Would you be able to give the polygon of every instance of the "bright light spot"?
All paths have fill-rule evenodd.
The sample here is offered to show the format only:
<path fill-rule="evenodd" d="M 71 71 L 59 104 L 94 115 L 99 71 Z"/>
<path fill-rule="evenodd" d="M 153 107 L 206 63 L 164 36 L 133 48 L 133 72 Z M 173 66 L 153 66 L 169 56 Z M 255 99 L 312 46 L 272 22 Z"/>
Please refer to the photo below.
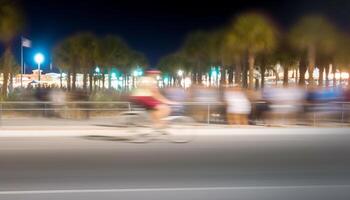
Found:
<path fill-rule="evenodd" d="M 112 78 L 116 78 L 116 73 L 114 71 L 112 74 Z"/>
<path fill-rule="evenodd" d="M 143 73 L 142 69 L 139 68 L 133 71 L 133 76 L 142 76 L 143 74 Z"/>
<path fill-rule="evenodd" d="M 34 57 L 35 62 L 40 65 L 42 62 L 43 64 L 44 59 L 44 55 L 41 53 L 37 53 Z"/>
<path fill-rule="evenodd" d="M 187 88 L 191 86 L 191 78 L 187 77 L 186 77 L 184 81 L 184 83 L 183 87 Z"/>
<path fill-rule="evenodd" d="M 349 79 L 349 73 L 341 73 L 341 78 L 344 79 Z"/>
<path fill-rule="evenodd" d="M 347 73 L 342 72 L 342 73 L 337 72 L 335 75 L 336 79 L 341 79 L 339 78 L 344 79 L 348 79 L 349 78 L 349 74 Z"/>
<path fill-rule="evenodd" d="M 100 73 L 100 68 L 98 67 L 96 67 L 95 70 L 96 73 Z"/>
<path fill-rule="evenodd" d="M 178 76 L 183 76 L 184 72 L 183 70 L 178 70 L 178 74 L 177 72 Z"/>
<path fill-rule="evenodd" d="M 169 82 L 169 78 L 167 77 L 166 78 L 165 76 L 164 81 L 167 85 Z"/>

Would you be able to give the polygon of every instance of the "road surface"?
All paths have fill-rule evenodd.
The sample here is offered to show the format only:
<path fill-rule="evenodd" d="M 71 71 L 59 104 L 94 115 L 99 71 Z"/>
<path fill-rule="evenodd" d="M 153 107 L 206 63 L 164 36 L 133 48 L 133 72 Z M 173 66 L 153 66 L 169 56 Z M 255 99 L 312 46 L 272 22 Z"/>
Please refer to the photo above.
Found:
<path fill-rule="evenodd" d="M 37 200 L 60 199 L 84 200 L 97 199 L 101 200 L 120 199 L 150 199 L 154 200 L 193 199 L 203 200 L 210 199 L 245 199 L 249 200 L 300 199 L 310 200 L 329 199 L 346 200 L 350 199 L 350 136 L 343 129 L 342 133 L 319 134 L 308 134 L 309 129 L 285 129 L 279 134 L 268 134 L 270 129 L 252 129 L 251 131 L 263 131 L 267 134 L 203 136 L 198 136 L 194 142 L 186 144 L 173 144 L 162 141 L 157 141 L 147 144 L 134 144 L 123 141 L 111 140 L 107 138 L 94 139 L 83 137 L 0 137 L 0 200 Z M 296 131 L 303 134 L 287 134 Z"/>

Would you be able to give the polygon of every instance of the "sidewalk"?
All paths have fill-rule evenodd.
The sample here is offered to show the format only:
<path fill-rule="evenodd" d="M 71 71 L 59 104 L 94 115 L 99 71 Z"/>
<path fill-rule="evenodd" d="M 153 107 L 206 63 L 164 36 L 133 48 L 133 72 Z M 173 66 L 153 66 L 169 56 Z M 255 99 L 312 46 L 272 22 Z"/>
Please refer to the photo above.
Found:
<path fill-rule="evenodd" d="M 116 118 L 97 118 L 86 120 L 70 120 L 62 119 L 40 118 L 17 118 L 15 119 L 2 119 L 0 127 L 0 137 L 74 137 L 94 135 L 109 136 L 126 136 L 130 133 L 125 129 L 116 126 Z M 199 135 L 212 136 L 227 135 L 225 136 L 234 135 L 309 135 L 332 134 L 350 134 L 350 128 L 346 127 L 329 128 L 292 126 L 280 127 L 250 126 L 246 126 L 234 127 L 225 125 L 201 124 L 192 128 L 184 132 Z M 175 130 L 170 130 L 172 134 L 184 134 L 183 131 Z"/>

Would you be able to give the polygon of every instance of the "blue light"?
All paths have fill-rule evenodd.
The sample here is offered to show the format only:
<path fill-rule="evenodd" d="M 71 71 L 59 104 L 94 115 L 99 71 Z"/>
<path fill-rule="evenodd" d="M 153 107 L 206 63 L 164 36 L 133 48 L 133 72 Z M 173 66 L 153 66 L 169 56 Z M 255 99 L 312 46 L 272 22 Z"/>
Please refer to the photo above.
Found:
<path fill-rule="evenodd" d="M 36 55 L 35 53 L 34 60 L 38 65 L 39 65 L 44 62 L 44 55 L 41 53 L 37 53 Z"/>

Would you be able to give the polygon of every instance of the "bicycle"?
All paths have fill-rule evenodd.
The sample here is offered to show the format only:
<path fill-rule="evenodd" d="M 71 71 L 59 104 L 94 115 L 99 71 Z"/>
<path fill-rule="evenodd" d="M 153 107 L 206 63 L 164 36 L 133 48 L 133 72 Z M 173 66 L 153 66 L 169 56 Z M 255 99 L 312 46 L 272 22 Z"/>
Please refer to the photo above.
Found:
<path fill-rule="evenodd" d="M 190 117 L 182 115 L 171 115 L 161 120 L 167 120 L 167 126 L 164 128 L 153 128 L 150 113 L 145 110 L 137 110 L 135 111 L 129 111 L 123 112 L 119 115 L 117 123 L 117 127 L 124 129 L 127 133 L 127 138 L 129 142 L 136 143 L 145 143 L 160 139 L 164 139 L 174 143 L 187 143 L 191 141 L 195 138 L 195 128 L 196 124 L 194 119 Z"/>

